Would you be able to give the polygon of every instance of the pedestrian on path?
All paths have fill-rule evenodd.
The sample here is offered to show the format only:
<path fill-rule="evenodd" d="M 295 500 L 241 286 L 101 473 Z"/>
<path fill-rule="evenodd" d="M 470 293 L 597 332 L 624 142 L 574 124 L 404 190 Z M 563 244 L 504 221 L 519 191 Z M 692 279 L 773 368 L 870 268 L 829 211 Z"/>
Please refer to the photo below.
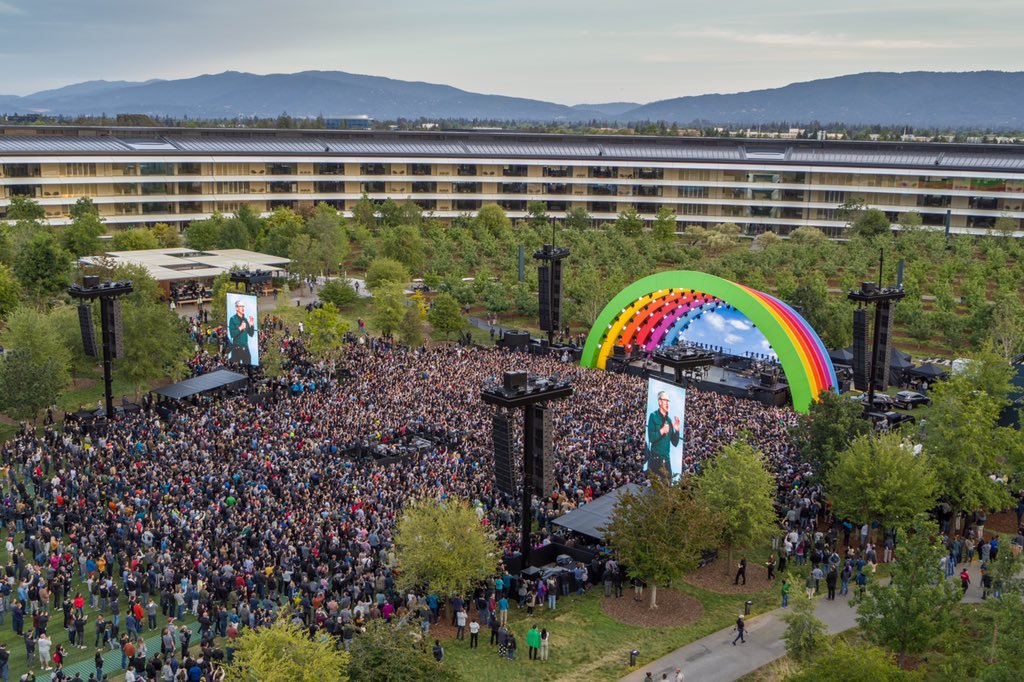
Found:
<path fill-rule="evenodd" d="M 745 643 L 745 639 L 744 635 L 745 629 L 745 624 L 744 617 L 741 613 L 737 619 L 735 629 L 738 633 L 736 637 L 732 643 L 734 647 L 738 639 L 741 643 Z"/>
<path fill-rule="evenodd" d="M 963 593 L 966 594 L 969 587 L 971 581 L 970 576 L 966 567 L 961 571 L 960 576 L 961 584 Z"/>

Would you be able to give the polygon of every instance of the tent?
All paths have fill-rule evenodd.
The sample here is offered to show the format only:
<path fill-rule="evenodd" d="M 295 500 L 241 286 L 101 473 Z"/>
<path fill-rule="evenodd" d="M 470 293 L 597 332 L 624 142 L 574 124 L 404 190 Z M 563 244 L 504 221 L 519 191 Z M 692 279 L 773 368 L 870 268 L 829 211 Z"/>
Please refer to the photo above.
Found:
<path fill-rule="evenodd" d="M 828 355 L 833 364 L 852 366 L 854 356 L 851 348 L 837 349 L 828 351 Z"/>
<path fill-rule="evenodd" d="M 907 370 L 907 374 L 911 376 L 931 380 L 942 379 L 946 378 L 948 374 L 947 370 L 939 366 L 929 363 L 925 363 L 920 366 Z"/>
<path fill-rule="evenodd" d="M 554 520 L 553 524 L 596 540 L 604 541 L 604 533 L 601 529 L 609 524 L 620 496 L 625 492 L 636 493 L 642 489 L 639 485 L 631 483 L 620 487 Z"/>
<path fill-rule="evenodd" d="M 233 387 L 244 383 L 248 379 L 245 375 L 230 371 L 221 369 L 157 389 L 153 392 L 166 399 L 179 400 L 195 395 L 212 391 L 227 387 Z"/>

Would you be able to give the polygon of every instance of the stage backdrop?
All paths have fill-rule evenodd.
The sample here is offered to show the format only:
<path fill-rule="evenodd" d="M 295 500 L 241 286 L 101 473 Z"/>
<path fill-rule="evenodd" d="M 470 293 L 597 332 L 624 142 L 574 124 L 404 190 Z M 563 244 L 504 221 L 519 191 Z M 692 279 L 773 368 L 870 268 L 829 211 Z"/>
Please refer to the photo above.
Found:
<path fill-rule="evenodd" d="M 228 293 L 227 297 L 228 361 L 257 366 L 259 365 L 258 328 L 259 330 L 257 297 L 251 295 L 235 293 Z"/>
<path fill-rule="evenodd" d="M 691 271 L 667 271 L 646 277 L 628 286 L 611 300 L 596 319 L 582 352 L 581 365 L 603 369 L 616 344 L 648 352 L 670 344 L 700 327 L 713 327 L 703 317 L 709 315 L 713 323 L 726 323 L 749 333 L 745 350 L 756 355 L 778 358 L 790 387 L 794 408 L 804 413 L 823 391 L 838 391 L 838 381 L 823 343 L 806 321 L 791 307 L 773 296 L 709 274 Z M 726 333 L 716 333 L 714 346 L 729 346 L 742 356 L 742 349 Z M 739 313 L 731 320 L 719 316 L 733 309 Z M 764 344 L 754 334 L 755 330 L 764 337 Z"/>
<path fill-rule="evenodd" d="M 681 387 L 657 379 L 651 378 L 648 385 L 648 392 L 645 416 L 645 432 L 646 458 L 644 470 L 663 474 L 670 473 L 673 480 L 681 475 L 682 470 L 686 391 Z"/>

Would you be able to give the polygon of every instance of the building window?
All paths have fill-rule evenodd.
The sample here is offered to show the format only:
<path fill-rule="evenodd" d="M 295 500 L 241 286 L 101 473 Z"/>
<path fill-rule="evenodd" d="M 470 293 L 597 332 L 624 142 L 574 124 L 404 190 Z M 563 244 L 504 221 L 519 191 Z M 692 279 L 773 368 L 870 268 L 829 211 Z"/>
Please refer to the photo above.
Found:
<path fill-rule="evenodd" d="M 683 186 L 679 188 L 679 196 L 683 198 L 697 199 L 702 198 L 708 198 L 709 194 L 709 188 L 705 186 Z"/>
<path fill-rule="evenodd" d="M 824 192 L 824 201 L 827 203 L 831 203 L 840 204 L 844 203 L 846 199 L 844 191 L 832 190 L 828 190 Z"/>
<path fill-rule="evenodd" d="M 589 186 L 589 194 L 596 196 L 612 196 L 616 195 L 618 190 L 617 185 L 611 184 L 595 184 Z"/>
<path fill-rule="evenodd" d="M 693 204 L 685 203 L 680 206 L 680 214 L 691 216 L 698 215 L 702 216 L 708 214 L 708 206 L 705 204 Z"/>
<path fill-rule="evenodd" d="M 361 193 L 380 193 L 385 191 L 385 181 L 372 181 L 370 182 L 365 182 L 361 183 Z"/>
<path fill-rule="evenodd" d="M 465 182 L 453 183 L 453 192 L 461 194 L 470 194 L 479 193 L 480 189 L 480 183 Z"/>
<path fill-rule="evenodd" d="M 571 169 L 567 166 L 549 166 L 543 168 L 543 177 L 571 177 Z"/>
<path fill-rule="evenodd" d="M 918 198 L 917 205 L 921 207 L 938 207 L 942 208 L 950 206 L 950 201 L 951 197 L 947 195 L 919 195 Z"/>
<path fill-rule="evenodd" d="M 200 163 L 190 162 L 182 162 L 177 164 L 177 175 L 184 176 L 189 176 L 200 175 L 202 172 L 202 168 Z"/>
<path fill-rule="evenodd" d="M 412 193 L 436 193 L 437 189 L 437 182 L 412 182 Z"/>
<path fill-rule="evenodd" d="M 344 175 L 345 171 L 344 164 L 338 163 L 322 163 L 315 165 L 314 173 L 320 175 Z"/>
<path fill-rule="evenodd" d="M 318 193 L 341 193 L 345 191 L 345 186 L 343 182 L 329 181 L 319 181 L 314 183 L 314 191 Z"/>
<path fill-rule="evenodd" d="M 544 194 L 553 194 L 560 195 L 569 193 L 568 185 L 565 183 L 546 183 L 544 186 Z"/>
<path fill-rule="evenodd" d="M 142 183 L 141 188 L 141 192 L 143 196 L 158 195 L 165 195 L 170 194 L 167 183 Z"/>
<path fill-rule="evenodd" d="M 295 193 L 297 189 L 297 183 L 285 181 L 268 182 L 268 192 L 273 193 Z"/>
<path fill-rule="evenodd" d="M 559 212 L 566 211 L 568 207 L 567 202 L 561 201 L 546 201 L 546 210 L 554 212 Z"/>
<path fill-rule="evenodd" d="M 250 192 L 250 186 L 248 181 L 236 181 L 232 182 L 221 182 L 217 183 L 217 189 L 218 193 L 227 194 L 241 194 Z"/>
<path fill-rule="evenodd" d="M 477 166 L 472 164 L 461 164 L 456 166 L 456 175 L 459 176 L 469 177 L 477 175 Z"/>
<path fill-rule="evenodd" d="M 526 177 L 528 173 L 527 165 L 507 165 L 503 167 L 503 176 L 508 177 Z"/>
<path fill-rule="evenodd" d="M 590 202 L 589 208 L 588 210 L 592 213 L 617 213 L 617 206 L 615 202 Z"/>
<path fill-rule="evenodd" d="M 453 202 L 453 209 L 457 211 L 475 211 L 479 209 L 481 204 L 480 200 L 458 199 Z"/>
<path fill-rule="evenodd" d="M 521 200 L 499 199 L 498 204 L 501 208 L 507 211 L 525 211 L 527 207 L 527 203 L 525 200 Z"/>
<path fill-rule="evenodd" d="M 499 192 L 505 194 L 525 194 L 527 191 L 527 185 L 523 182 L 514 182 L 512 183 L 502 183 L 499 187 Z"/>
<path fill-rule="evenodd" d="M 617 167 L 599 166 L 589 168 L 589 177 L 596 178 L 611 178 L 619 176 Z"/>
<path fill-rule="evenodd" d="M 635 176 L 640 179 L 656 179 L 661 180 L 664 176 L 664 170 L 661 168 L 638 168 Z"/>
<path fill-rule="evenodd" d="M 2 168 L 3 176 L 9 178 L 17 178 L 38 177 L 41 175 L 40 164 L 3 164 L 0 168 Z"/>
<path fill-rule="evenodd" d="M 638 202 L 635 206 L 637 212 L 644 214 L 653 214 L 658 212 L 660 208 L 658 204 L 646 202 Z"/>
<path fill-rule="evenodd" d="M 69 176 L 96 176 L 96 165 L 93 163 L 69 163 L 64 165 L 64 175 Z"/>
<path fill-rule="evenodd" d="M 417 206 L 423 211 L 431 211 L 436 210 L 436 205 L 437 203 L 435 199 L 416 199 L 413 203 Z"/>
<path fill-rule="evenodd" d="M 423 163 L 410 164 L 410 174 L 420 176 L 432 174 L 432 165 Z"/>
<path fill-rule="evenodd" d="M 374 163 L 364 163 L 360 165 L 360 175 L 384 175 L 387 173 L 387 169 L 384 164 Z"/>
<path fill-rule="evenodd" d="M 167 175 L 171 175 L 171 169 L 167 163 L 141 163 L 139 166 L 140 175 L 146 176 Z"/>

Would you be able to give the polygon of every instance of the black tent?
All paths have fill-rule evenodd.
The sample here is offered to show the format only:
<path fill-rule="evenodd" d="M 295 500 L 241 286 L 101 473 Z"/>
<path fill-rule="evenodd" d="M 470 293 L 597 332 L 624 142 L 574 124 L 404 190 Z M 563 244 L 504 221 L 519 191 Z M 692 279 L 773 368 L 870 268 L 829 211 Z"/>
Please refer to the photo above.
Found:
<path fill-rule="evenodd" d="M 221 369 L 154 390 L 156 394 L 166 399 L 179 400 L 198 394 L 214 391 L 222 388 L 240 386 L 248 379 L 245 375 L 230 371 Z"/>
<path fill-rule="evenodd" d="M 829 350 L 828 355 L 833 364 L 852 366 L 853 360 L 853 351 L 849 348 Z"/>
<path fill-rule="evenodd" d="M 939 366 L 929 363 L 925 363 L 918 367 L 909 369 L 906 373 L 911 376 L 931 380 L 946 378 L 948 374 L 947 370 Z"/>
<path fill-rule="evenodd" d="M 636 493 L 641 490 L 639 485 L 631 483 L 620 487 L 554 520 L 553 524 L 599 541 L 604 541 L 604 532 L 600 529 L 609 524 L 620 495 L 625 492 Z"/>

